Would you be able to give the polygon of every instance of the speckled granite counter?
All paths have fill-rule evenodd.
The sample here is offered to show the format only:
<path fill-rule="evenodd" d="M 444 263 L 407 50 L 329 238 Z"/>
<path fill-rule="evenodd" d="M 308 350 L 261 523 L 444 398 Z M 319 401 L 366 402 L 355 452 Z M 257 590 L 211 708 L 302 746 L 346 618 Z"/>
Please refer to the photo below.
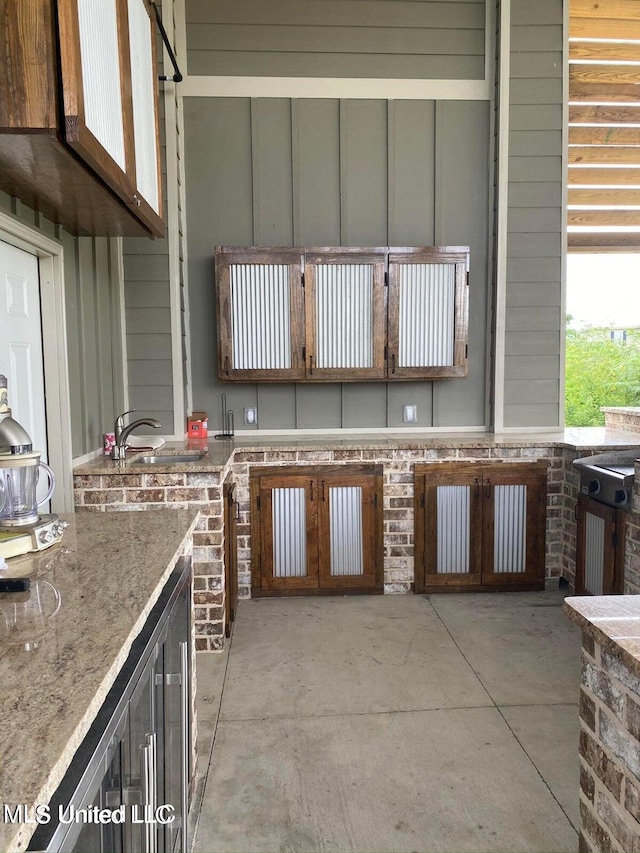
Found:
<path fill-rule="evenodd" d="M 580 795 L 581 835 L 579 849 L 584 851 L 605 850 L 621 853 L 640 849 L 640 596 L 571 597 L 565 600 L 565 612 L 582 630 L 582 682 L 580 694 Z"/>
<path fill-rule="evenodd" d="M 351 433 L 319 434 L 257 435 L 250 431 L 240 432 L 230 441 L 211 440 L 202 447 L 188 447 L 186 442 L 168 442 L 154 454 L 189 454 L 201 449 L 207 451 L 200 461 L 176 465 L 140 465 L 136 463 L 145 453 L 133 452 L 123 464 L 102 455 L 74 468 L 74 475 L 146 473 L 189 472 L 221 472 L 232 461 L 235 452 L 259 452 L 289 450 L 306 451 L 358 449 L 365 450 L 387 449 L 391 450 L 516 448 L 557 447 L 588 452 L 636 446 L 640 446 L 640 440 L 637 434 L 623 430 L 590 427 L 538 433 L 448 432 Z"/>
<path fill-rule="evenodd" d="M 0 805 L 46 804 L 59 784 L 73 756 L 89 728 L 180 555 L 189 549 L 198 514 L 192 510 L 158 510 L 132 514 L 89 514 L 72 517 L 62 543 L 39 554 L 11 559 L 3 577 L 30 575 L 32 579 L 31 593 L 0 596 L 0 714 L 4 732 L 0 742 Z M 16 851 L 25 849 L 36 825 L 0 823 L 0 851 Z M 28 620 L 30 628 L 15 629 L 15 614 L 25 610 L 24 600 L 39 594 L 44 618 Z"/>

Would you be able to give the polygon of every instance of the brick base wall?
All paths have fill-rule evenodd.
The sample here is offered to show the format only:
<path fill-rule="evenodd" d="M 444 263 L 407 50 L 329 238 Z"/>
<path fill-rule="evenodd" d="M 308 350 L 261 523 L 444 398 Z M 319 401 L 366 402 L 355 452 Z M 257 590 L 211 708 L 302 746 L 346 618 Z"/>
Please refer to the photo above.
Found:
<path fill-rule="evenodd" d="M 580 703 L 580 811 L 581 817 L 580 850 L 589 853 L 608 851 L 615 853 L 629 853 L 640 850 L 640 702 L 638 678 L 618 659 L 588 636 L 583 633 L 582 680 Z"/>
<path fill-rule="evenodd" d="M 222 472 L 186 473 L 155 473 L 75 475 L 74 480 L 74 499 L 77 512 L 141 511 L 165 507 L 198 509 L 200 514 L 193 540 L 194 614 L 195 645 L 197 651 L 214 651 L 223 649 L 224 639 L 224 538 L 222 485 L 228 473 L 226 469 Z"/>
<path fill-rule="evenodd" d="M 546 577 L 560 577 L 565 561 L 566 525 L 571 518 L 574 526 L 573 538 L 575 552 L 575 518 L 568 502 L 578 486 L 566 486 L 567 468 L 566 452 L 562 448 L 540 447 L 534 448 L 403 449 L 358 450 L 350 449 L 311 451 L 282 450 L 248 451 L 237 450 L 233 457 L 232 477 L 236 485 L 236 498 L 240 506 L 238 534 L 239 593 L 240 598 L 249 598 L 251 593 L 251 554 L 249 474 L 251 469 L 261 465 L 275 466 L 327 464 L 345 464 L 363 462 L 377 463 L 383 465 L 383 485 L 384 575 L 385 593 L 408 593 L 411 589 L 414 577 L 414 464 L 423 462 L 449 460 L 522 460 L 544 459 L 549 465 L 548 480 L 546 547 Z"/>
<path fill-rule="evenodd" d="M 446 460 L 546 460 L 548 469 L 545 571 L 547 578 L 564 577 L 574 588 L 576 545 L 575 510 L 579 488 L 579 477 L 572 467 L 573 459 L 586 454 L 559 447 L 529 447 L 381 449 L 287 450 L 236 450 L 222 472 L 198 473 L 153 473 L 76 475 L 74 479 L 77 511 L 133 511 L 168 506 L 197 508 L 202 512 L 194 538 L 194 597 L 197 650 L 221 650 L 224 643 L 224 527 L 222 489 L 225 482 L 234 482 L 239 511 L 237 532 L 239 597 L 250 598 L 251 578 L 251 551 L 249 473 L 251 467 L 263 465 L 380 463 L 383 467 L 384 535 L 384 577 L 386 593 L 407 593 L 413 584 L 414 468 L 415 463 Z M 625 593 L 640 593 L 640 471 L 637 471 L 634 510 L 628 522 L 625 576 Z"/>

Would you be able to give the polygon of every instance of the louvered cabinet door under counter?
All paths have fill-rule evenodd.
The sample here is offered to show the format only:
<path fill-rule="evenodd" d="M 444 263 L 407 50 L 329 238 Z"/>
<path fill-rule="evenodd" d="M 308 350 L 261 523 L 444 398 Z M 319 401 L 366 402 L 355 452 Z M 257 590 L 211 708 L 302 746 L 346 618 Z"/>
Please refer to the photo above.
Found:
<path fill-rule="evenodd" d="M 381 593 L 383 589 L 382 510 L 382 466 L 344 466 L 284 467 L 255 469 L 250 476 L 251 502 L 252 596 L 359 592 Z"/>
<path fill-rule="evenodd" d="M 415 592 L 538 589 L 544 588 L 545 566 L 546 463 L 477 463 L 454 462 L 415 465 Z"/>
<path fill-rule="evenodd" d="M 628 513 L 606 505 L 587 496 L 579 495 L 576 511 L 577 533 L 575 595 L 594 595 L 623 594 L 626 525 Z"/>

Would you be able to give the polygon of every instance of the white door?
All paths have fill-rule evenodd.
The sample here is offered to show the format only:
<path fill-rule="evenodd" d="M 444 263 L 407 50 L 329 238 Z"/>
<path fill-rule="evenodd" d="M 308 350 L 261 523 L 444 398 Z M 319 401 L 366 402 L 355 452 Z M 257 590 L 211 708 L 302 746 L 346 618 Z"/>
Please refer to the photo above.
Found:
<path fill-rule="evenodd" d="M 36 256 L 0 241 L 0 374 L 7 376 L 9 402 L 14 419 L 19 422 L 30 435 L 34 450 L 41 452 L 43 461 L 47 461 L 47 441 L 45 407 L 42 338 L 38 261 Z M 38 491 L 40 497 L 46 493 L 47 477 L 41 476 Z M 48 507 L 42 506 L 41 510 L 46 511 Z"/>

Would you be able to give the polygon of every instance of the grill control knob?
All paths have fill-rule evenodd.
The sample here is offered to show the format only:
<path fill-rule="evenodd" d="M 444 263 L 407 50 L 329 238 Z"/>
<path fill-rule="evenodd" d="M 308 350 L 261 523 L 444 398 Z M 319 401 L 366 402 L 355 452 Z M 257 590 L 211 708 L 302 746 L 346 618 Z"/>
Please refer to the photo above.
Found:
<path fill-rule="evenodd" d="M 621 504 L 626 503 L 628 497 L 626 489 L 620 489 L 616 491 L 614 497 L 614 502 L 617 504 Z"/>
<path fill-rule="evenodd" d="M 594 495 L 600 493 L 600 483 L 598 479 L 594 479 L 589 482 L 588 486 L 588 490 L 589 494 L 593 494 Z"/>

